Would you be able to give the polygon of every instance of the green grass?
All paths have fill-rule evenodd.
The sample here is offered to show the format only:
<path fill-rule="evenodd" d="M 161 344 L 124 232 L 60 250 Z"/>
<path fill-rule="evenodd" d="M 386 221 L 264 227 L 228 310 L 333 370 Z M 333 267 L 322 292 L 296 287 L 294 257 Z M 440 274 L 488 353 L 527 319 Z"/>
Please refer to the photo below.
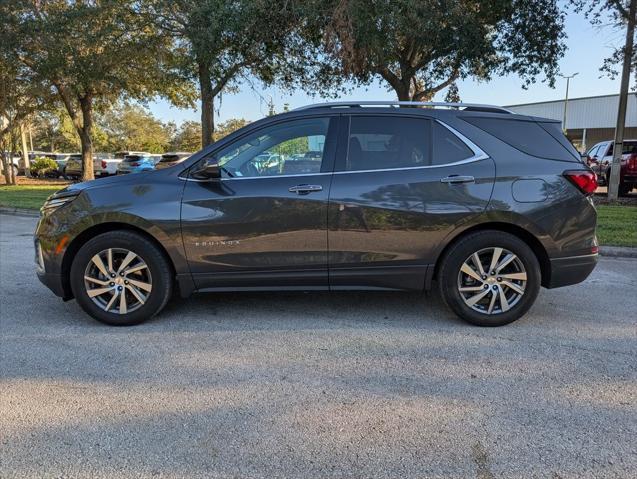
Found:
<path fill-rule="evenodd" d="M 620 206 L 598 205 L 598 238 L 601 245 L 607 245 L 637 247 L 637 206 Z M 20 185 L 16 186 L 0 186 L 0 206 L 18 208 L 39 209 L 47 197 L 65 186 L 37 185 Z"/>
<path fill-rule="evenodd" d="M 36 210 L 40 208 L 48 196 L 64 187 L 64 185 L 55 186 L 47 185 L 17 185 L 15 186 L 0 186 L 0 207 L 23 208 Z"/>
<path fill-rule="evenodd" d="M 597 232 L 599 243 L 602 245 L 637 247 L 637 206 L 631 206 L 623 205 L 619 206 L 601 205 L 597 205 L 598 217 L 598 225 Z"/>

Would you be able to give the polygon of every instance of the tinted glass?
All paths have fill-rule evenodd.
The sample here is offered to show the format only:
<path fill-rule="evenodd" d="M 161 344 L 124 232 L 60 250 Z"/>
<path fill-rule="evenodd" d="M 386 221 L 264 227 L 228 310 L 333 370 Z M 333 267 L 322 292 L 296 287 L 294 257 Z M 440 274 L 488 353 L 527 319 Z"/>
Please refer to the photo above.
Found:
<path fill-rule="evenodd" d="M 222 176 L 227 177 L 254 177 L 317 173 L 321 171 L 324 150 L 329 124 L 329 118 L 309 118 L 279 124 L 259 130 L 235 142 L 216 153 L 215 157 L 222 168 Z"/>
<path fill-rule="evenodd" d="M 624 141 L 622 147 L 622 155 L 630 154 L 634 151 L 632 150 L 637 147 L 637 142 L 628 141 Z M 613 150 L 614 144 L 611 143 L 605 156 L 612 156 L 613 154 Z"/>
<path fill-rule="evenodd" d="M 588 157 L 592 158 L 598 154 L 598 151 L 600 147 L 599 145 L 596 145 L 588 151 L 587 154 Z"/>
<path fill-rule="evenodd" d="M 429 166 L 429 134 L 430 122 L 426 119 L 391 117 L 362 117 L 356 116 L 351 118 L 347 161 L 345 170 L 352 171 Z"/>
<path fill-rule="evenodd" d="M 434 121 L 433 126 L 433 159 L 432 164 L 437 165 L 452 163 L 468 159 L 474 155 L 473 151 L 449 129 Z"/>
<path fill-rule="evenodd" d="M 564 144 L 555 137 L 555 128 L 559 128 L 559 124 L 544 124 L 546 129 L 536 122 L 513 119 L 471 117 L 463 119 L 474 125 L 522 152 L 537 157 L 570 161 L 575 160 L 579 161 L 579 157 L 570 143 Z"/>

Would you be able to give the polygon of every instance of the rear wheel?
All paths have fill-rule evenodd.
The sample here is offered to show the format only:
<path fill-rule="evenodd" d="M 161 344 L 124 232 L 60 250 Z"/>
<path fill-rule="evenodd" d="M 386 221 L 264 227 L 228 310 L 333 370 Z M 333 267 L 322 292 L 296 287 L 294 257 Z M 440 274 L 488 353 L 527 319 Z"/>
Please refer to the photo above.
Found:
<path fill-rule="evenodd" d="M 534 302 L 538 294 L 541 282 L 541 274 L 538 260 L 528 245 L 514 235 L 498 231 L 483 231 L 470 234 L 451 247 L 442 260 L 438 279 L 441 294 L 446 304 L 461 318 L 473 324 L 481 326 L 499 326 L 515 321 L 527 312 Z"/>
<path fill-rule="evenodd" d="M 172 294 L 172 277 L 170 265 L 160 250 L 150 241 L 137 233 L 126 231 L 114 231 L 99 235 L 87 242 L 76 255 L 71 268 L 70 282 L 73 294 L 80 305 L 89 315 L 102 322 L 113 325 L 131 325 L 140 323 L 160 312 Z"/>

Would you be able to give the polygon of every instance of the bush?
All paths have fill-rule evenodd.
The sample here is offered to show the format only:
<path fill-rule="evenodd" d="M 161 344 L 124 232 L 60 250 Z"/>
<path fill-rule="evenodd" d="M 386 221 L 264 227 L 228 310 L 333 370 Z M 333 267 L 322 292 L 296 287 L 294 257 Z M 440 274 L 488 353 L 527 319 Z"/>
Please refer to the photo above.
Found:
<path fill-rule="evenodd" d="M 52 159 L 44 157 L 36 157 L 30 166 L 30 172 L 32 176 L 37 177 L 54 176 L 58 176 L 58 166 L 56 162 Z"/>

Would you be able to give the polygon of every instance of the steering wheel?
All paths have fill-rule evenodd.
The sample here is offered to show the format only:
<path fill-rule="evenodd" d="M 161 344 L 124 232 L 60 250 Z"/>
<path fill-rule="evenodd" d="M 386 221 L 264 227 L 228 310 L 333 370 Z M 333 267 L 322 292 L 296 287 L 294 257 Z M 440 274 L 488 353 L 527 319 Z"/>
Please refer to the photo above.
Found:
<path fill-rule="evenodd" d="M 260 176 L 260 172 L 252 162 L 247 162 L 241 169 L 245 176 L 252 177 L 256 177 Z"/>

